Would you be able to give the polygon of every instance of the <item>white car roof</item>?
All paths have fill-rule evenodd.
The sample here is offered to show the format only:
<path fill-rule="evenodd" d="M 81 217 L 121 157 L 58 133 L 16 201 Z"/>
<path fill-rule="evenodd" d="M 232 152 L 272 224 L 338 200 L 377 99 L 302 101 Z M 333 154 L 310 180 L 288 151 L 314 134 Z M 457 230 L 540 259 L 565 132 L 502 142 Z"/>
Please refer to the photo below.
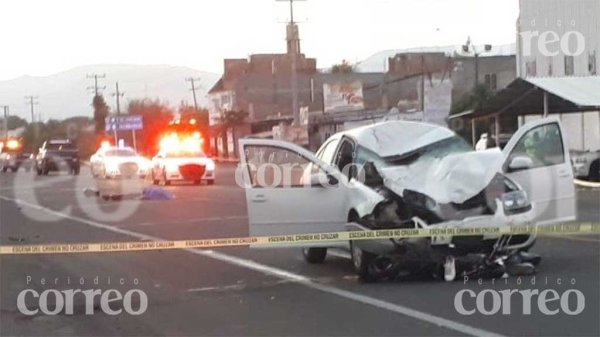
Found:
<path fill-rule="evenodd" d="M 404 154 L 425 146 L 456 135 L 448 128 L 432 124 L 418 122 L 404 121 L 387 121 L 356 128 L 340 132 L 333 136 L 339 138 L 343 136 L 348 136 L 352 138 L 360 145 L 376 153 L 382 157 L 394 156 Z"/>

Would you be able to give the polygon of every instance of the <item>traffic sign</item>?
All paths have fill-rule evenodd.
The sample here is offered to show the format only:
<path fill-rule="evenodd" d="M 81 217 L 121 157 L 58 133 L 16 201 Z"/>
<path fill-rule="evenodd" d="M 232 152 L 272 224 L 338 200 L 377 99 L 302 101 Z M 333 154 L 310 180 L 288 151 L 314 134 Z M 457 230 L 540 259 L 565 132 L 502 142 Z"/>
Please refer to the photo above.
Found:
<path fill-rule="evenodd" d="M 106 123 L 105 130 L 108 131 L 137 130 L 143 129 L 143 116 L 139 115 L 126 115 L 124 116 L 111 116 L 106 118 Z"/>

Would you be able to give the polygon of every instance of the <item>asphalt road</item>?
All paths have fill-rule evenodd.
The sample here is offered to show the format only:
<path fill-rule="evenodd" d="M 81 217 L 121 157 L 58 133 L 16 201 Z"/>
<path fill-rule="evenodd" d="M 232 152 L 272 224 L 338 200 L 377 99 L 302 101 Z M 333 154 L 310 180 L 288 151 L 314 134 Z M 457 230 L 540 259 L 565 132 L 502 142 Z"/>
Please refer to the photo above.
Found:
<path fill-rule="evenodd" d="M 64 255 L 0 256 L 0 335 L 142 336 L 157 335 L 300 335 L 304 336 L 331 335 L 373 336 L 384 335 L 527 335 L 561 336 L 568 335 L 600 336 L 600 236 L 540 238 L 533 250 L 544 257 L 535 277 L 510 277 L 506 279 L 457 281 L 450 283 L 424 279 L 410 281 L 362 284 L 353 275 L 347 253 L 335 250 L 321 265 L 310 265 L 304 262 L 298 249 L 265 249 L 231 248 L 212 251 L 193 250 Z M 92 185 L 93 181 L 85 169 L 77 179 L 66 176 L 37 177 L 25 172 L 0 175 L 0 243 L 4 245 L 146 240 L 151 239 L 193 239 L 244 236 L 248 233 L 244 191 L 234 184 L 232 165 L 219 165 L 217 183 L 213 186 L 169 186 L 176 198 L 169 201 L 141 201 L 133 198 L 120 201 L 107 201 L 83 196 L 82 189 Z M 62 312 L 56 315 L 24 315 L 17 308 L 17 295 L 28 288 L 37 291 L 79 289 L 117 289 L 123 294 L 132 289 L 140 289 L 148 296 L 147 310 L 138 316 L 123 312 L 114 316 L 106 314 L 95 298 L 91 314 L 86 314 L 84 297 L 75 297 L 73 316 Z M 493 310 L 492 291 L 553 289 L 567 299 L 568 310 L 575 310 L 577 304 L 569 289 L 575 289 L 584 295 L 583 311 L 571 316 L 562 310 L 553 315 L 542 314 L 535 295 L 531 303 L 531 314 L 524 314 L 524 300 L 520 293 L 514 294 L 498 313 L 489 315 L 479 312 L 464 316 L 455 309 L 455 295 L 464 288 L 485 295 L 484 309 Z M 579 221 L 600 221 L 600 190 L 580 189 L 578 193 Z M 41 303 L 30 296 L 26 302 L 28 309 L 39 308 Z M 475 299 L 467 296 L 463 302 L 468 310 L 475 308 Z M 560 300 L 547 303 L 550 310 L 561 308 Z M 132 308 L 138 308 L 142 304 L 134 298 Z M 112 307 L 125 308 L 119 301 Z"/>

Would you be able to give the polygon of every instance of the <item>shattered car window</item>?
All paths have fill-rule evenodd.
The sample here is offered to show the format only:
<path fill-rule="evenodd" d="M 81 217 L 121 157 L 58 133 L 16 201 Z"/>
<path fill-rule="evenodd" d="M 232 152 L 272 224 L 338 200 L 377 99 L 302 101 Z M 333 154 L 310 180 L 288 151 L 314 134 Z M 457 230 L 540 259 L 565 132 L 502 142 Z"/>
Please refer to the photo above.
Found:
<path fill-rule="evenodd" d="M 400 166 L 417 164 L 426 165 L 431 162 L 445 157 L 452 154 L 472 151 L 472 148 L 461 138 L 457 136 L 454 136 L 443 140 L 408 153 L 397 156 L 382 158 L 386 165 L 387 166 Z"/>

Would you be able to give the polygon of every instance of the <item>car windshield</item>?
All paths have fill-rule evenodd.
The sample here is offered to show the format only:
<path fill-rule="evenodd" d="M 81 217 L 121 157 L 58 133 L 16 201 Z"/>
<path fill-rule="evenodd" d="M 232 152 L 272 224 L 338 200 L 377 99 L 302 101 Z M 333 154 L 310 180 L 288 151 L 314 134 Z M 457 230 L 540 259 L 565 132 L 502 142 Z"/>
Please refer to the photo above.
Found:
<path fill-rule="evenodd" d="M 137 156 L 137 153 L 135 151 L 127 149 L 117 149 L 113 150 L 109 150 L 106 152 L 106 156 L 109 157 L 132 157 Z"/>
<path fill-rule="evenodd" d="M 74 144 L 70 143 L 47 143 L 46 146 L 46 150 L 51 151 L 72 151 L 77 149 Z"/>
<path fill-rule="evenodd" d="M 363 165 L 368 162 L 373 162 L 376 166 L 381 167 L 406 166 L 417 164 L 425 164 L 437 159 L 443 158 L 451 154 L 468 152 L 473 150 L 471 146 L 459 136 L 454 136 L 449 138 L 436 142 L 407 153 L 395 156 L 381 157 L 374 152 L 362 146 L 358 146 L 356 158 L 356 162 Z"/>

